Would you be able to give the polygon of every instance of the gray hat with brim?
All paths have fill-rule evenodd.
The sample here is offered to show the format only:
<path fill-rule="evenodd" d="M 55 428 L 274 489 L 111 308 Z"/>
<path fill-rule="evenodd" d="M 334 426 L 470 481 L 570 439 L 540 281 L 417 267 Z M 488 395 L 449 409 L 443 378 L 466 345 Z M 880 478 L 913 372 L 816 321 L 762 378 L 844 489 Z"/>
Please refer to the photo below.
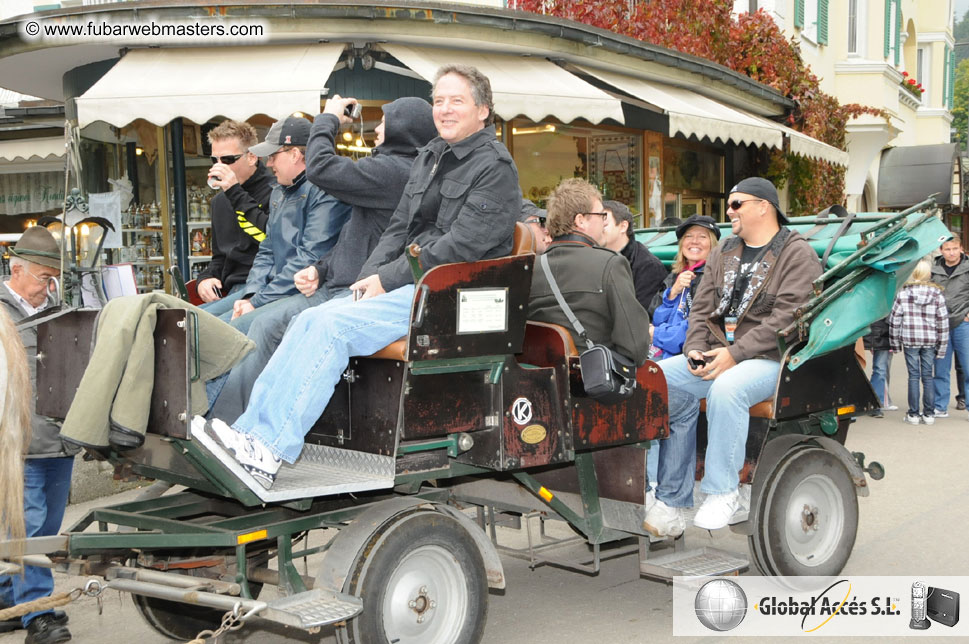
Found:
<path fill-rule="evenodd" d="M 307 119 L 300 117 L 290 116 L 273 124 L 267 134 L 263 143 L 258 144 L 249 148 L 249 152 L 260 157 L 267 157 L 273 154 L 285 146 L 307 146 L 311 127 Z"/>
<path fill-rule="evenodd" d="M 784 213 L 779 204 L 779 197 L 776 188 L 772 182 L 766 179 L 759 177 L 749 177 L 741 181 L 730 190 L 730 193 L 739 192 L 751 195 L 767 201 L 773 205 L 777 213 L 778 222 L 783 225 L 789 223 Z"/>
<path fill-rule="evenodd" d="M 51 268 L 60 269 L 61 261 L 59 245 L 51 233 L 45 228 L 41 226 L 33 226 L 26 230 L 16 244 L 10 251 L 12 255 L 26 261 Z"/>

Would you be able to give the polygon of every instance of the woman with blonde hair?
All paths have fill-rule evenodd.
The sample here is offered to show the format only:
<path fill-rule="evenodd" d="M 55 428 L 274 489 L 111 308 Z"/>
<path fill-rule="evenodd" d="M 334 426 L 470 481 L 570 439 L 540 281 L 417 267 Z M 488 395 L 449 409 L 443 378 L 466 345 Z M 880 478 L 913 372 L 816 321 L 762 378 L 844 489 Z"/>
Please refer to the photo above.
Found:
<path fill-rule="evenodd" d="M 657 360 L 680 354 L 686 337 L 689 316 L 694 294 L 702 276 L 703 268 L 710 251 L 719 243 L 720 231 L 713 217 L 693 215 L 681 223 L 676 230 L 679 246 L 672 265 L 672 269 L 664 284 L 665 290 L 656 296 L 653 305 L 651 335 L 652 339 L 651 358 Z"/>
<path fill-rule="evenodd" d="M 906 423 L 932 425 L 934 421 L 934 390 L 933 383 L 934 359 L 940 359 L 946 355 L 949 335 L 948 313 L 941 286 L 929 281 L 932 266 L 926 258 L 917 263 L 910 280 L 897 295 L 889 317 L 889 333 L 892 352 L 904 352 L 908 378 L 908 411 L 904 419 Z M 919 413 L 919 385 L 921 381 L 922 387 L 922 414 Z"/>

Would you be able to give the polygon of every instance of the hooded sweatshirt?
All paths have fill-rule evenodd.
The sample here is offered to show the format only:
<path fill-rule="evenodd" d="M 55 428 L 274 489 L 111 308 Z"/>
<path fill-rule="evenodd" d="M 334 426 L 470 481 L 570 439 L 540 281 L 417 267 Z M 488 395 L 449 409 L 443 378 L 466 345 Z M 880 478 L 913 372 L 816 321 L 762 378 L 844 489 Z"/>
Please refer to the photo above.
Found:
<path fill-rule="evenodd" d="M 351 218 L 343 228 L 335 247 L 316 264 L 320 282 L 331 288 L 346 287 L 356 281 L 364 263 L 376 245 L 400 200 L 418 149 L 437 136 L 430 105 L 425 99 L 404 97 L 382 106 L 385 120 L 385 140 L 369 156 L 356 161 L 336 154 L 335 139 L 341 126 L 336 115 L 321 114 L 316 117 L 308 142 L 306 158 L 306 174 L 309 180 L 334 197 L 352 206 Z"/>
<path fill-rule="evenodd" d="M 890 314 L 888 323 L 891 348 L 897 352 L 905 348 L 929 347 L 935 349 L 937 359 L 943 359 L 947 351 L 949 331 L 948 311 L 941 287 L 932 282 L 908 282 L 897 295 Z"/>

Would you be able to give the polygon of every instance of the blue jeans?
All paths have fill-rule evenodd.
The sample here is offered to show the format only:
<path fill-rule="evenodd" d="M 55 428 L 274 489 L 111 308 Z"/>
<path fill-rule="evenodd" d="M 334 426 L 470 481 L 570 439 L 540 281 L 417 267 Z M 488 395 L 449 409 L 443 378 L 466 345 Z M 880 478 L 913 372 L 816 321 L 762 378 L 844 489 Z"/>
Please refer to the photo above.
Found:
<path fill-rule="evenodd" d="M 870 380 L 879 402 L 881 408 L 887 407 L 889 403 L 887 388 L 889 383 L 889 375 L 891 360 L 891 352 L 888 350 L 872 350 L 872 372 Z"/>
<path fill-rule="evenodd" d="M 934 412 L 933 359 L 935 352 L 935 347 L 907 347 L 903 348 L 908 376 L 908 415 L 919 415 L 920 382 L 924 393 L 922 403 L 922 415 L 932 416 Z"/>
<path fill-rule="evenodd" d="M 265 368 L 277 348 L 280 344 L 288 327 L 299 313 L 329 300 L 347 296 L 350 291 L 346 288 L 328 289 L 324 284 L 310 298 L 299 294 L 278 300 L 256 310 L 264 313 L 252 320 L 246 335 L 255 342 L 256 348 L 244 357 L 230 372 L 208 382 L 207 387 L 211 417 L 218 418 L 230 424 L 235 422 L 244 411 L 248 403 L 254 383 Z M 237 321 L 248 317 L 254 313 L 241 316 Z"/>
<path fill-rule="evenodd" d="M 243 294 L 244 284 L 237 284 L 227 293 L 220 299 L 200 305 L 200 308 L 215 316 L 228 321 L 232 314 L 234 302 L 239 299 Z M 227 313 L 229 317 L 224 317 Z"/>
<path fill-rule="evenodd" d="M 408 285 L 376 297 L 355 302 L 346 297 L 328 301 L 318 306 L 304 311 L 296 317 L 282 342 L 253 386 L 248 407 L 232 426 L 237 430 L 246 433 L 268 446 L 276 456 L 290 463 L 298 459 L 304 444 L 304 437 L 323 413 L 335 388 L 351 357 L 370 355 L 407 334 L 414 291 L 414 285 Z"/>
<path fill-rule="evenodd" d="M 950 396 L 950 376 L 953 352 L 958 356 L 960 362 L 964 367 L 969 364 L 969 322 L 963 322 L 950 331 L 949 341 L 945 357 L 935 360 L 934 367 L 934 405 L 936 410 L 944 411 L 948 407 Z"/>
<path fill-rule="evenodd" d="M 74 457 L 70 457 L 26 459 L 24 463 L 24 517 L 27 537 L 57 535 L 60 529 L 69 494 Z M 54 587 L 51 569 L 27 566 L 23 575 L 18 574 L 0 577 L 0 601 L 10 606 L 52 595 Z M 51 610 L 25 614 L 21 619 L 24 628 L 36 617 Z"/>
<path fill-rule="evenodd" d="M 700 488 L 705 494 L 726 494 L 739 487 L 739 472 L 743 465 L 749 422 L 749 407 L 771 397 L 775 390 L 780 370 L 780 362 L 758 359 L 744 360 L 712 380 L 704 380 L 690 373 L 684 354 L 658 362 L 665 374 L 669 391 L 670 437 L 666 442 L 673 440 L 677 448 L 660 449 L 659 457 L 657 498 L 672 507 L 688 507 L 692 505 L 692 491 L 695 472 L 695 446 L 699 399 L 707 398 L 708 441 L 705 456 L 705 472 Z M 694 445 L 692 458 L 687 452 L 689 444 Z"/>

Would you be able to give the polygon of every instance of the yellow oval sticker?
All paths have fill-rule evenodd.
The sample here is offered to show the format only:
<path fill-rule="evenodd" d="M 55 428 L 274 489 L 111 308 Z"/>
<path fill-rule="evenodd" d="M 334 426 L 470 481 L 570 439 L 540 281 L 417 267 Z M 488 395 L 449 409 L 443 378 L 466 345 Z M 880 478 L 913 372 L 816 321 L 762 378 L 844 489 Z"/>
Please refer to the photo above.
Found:
<path fill-rule="evenodd" d="M 528 444 L 535 444 L 539 443 L 545 439 L 547 435 L 547 432 L 546 428 L 540 425 L 534 424 L 526 427 L 522 430 L 521 435 L 522 441 Z"/>

